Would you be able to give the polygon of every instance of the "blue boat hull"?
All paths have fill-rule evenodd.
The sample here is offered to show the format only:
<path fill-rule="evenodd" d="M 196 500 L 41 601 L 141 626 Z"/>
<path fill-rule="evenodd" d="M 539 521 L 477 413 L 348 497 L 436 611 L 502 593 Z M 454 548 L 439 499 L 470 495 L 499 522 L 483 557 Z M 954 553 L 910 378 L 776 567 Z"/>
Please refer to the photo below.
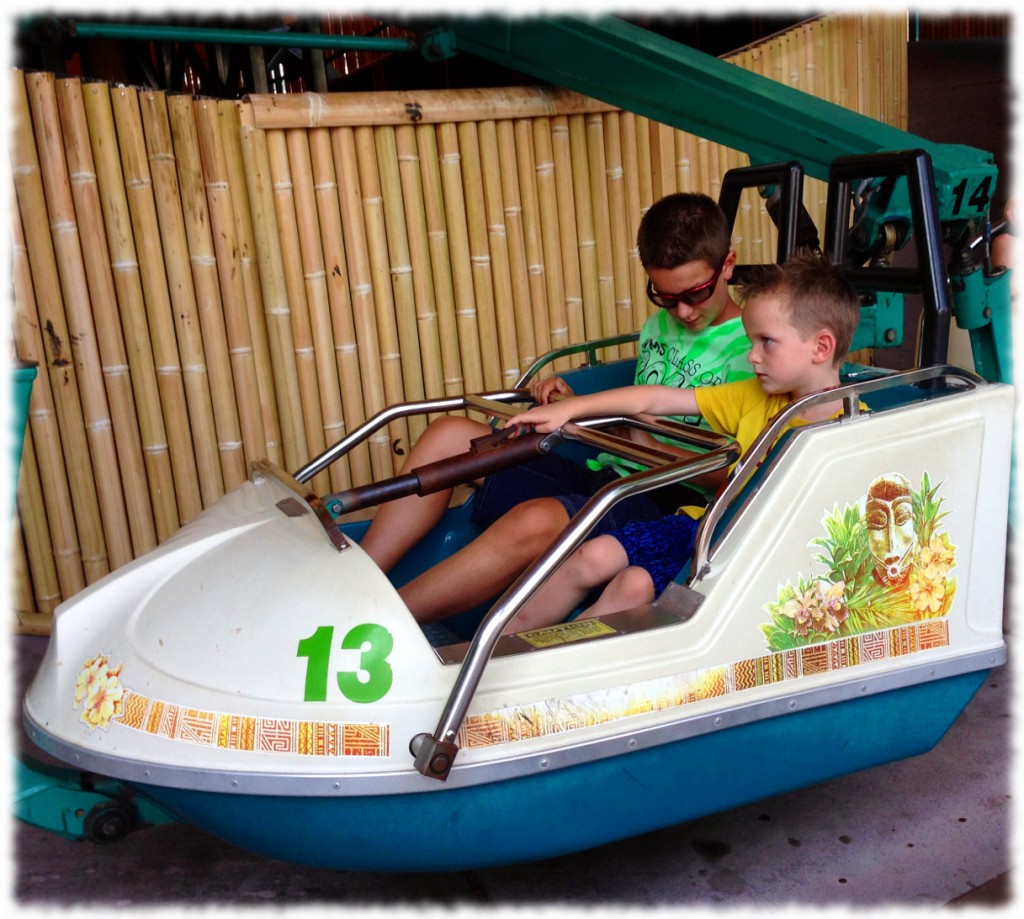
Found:
<path fill-rule="evenodd" d="M 180 818 L 242 847 L 279 860 L 326 868 L 369 871 L 450 871 L 487 867 L 563 855 L 649 832 L 860 770 L 926 752 L 939 741 L 985 680 L 989 671 L 978 671 L 777 717 L 551 772 L 476 786 L 451 788 L 433 783 L 422 793 L 329 798 L 235 795 L 142 785 L 135 787 Z"/>

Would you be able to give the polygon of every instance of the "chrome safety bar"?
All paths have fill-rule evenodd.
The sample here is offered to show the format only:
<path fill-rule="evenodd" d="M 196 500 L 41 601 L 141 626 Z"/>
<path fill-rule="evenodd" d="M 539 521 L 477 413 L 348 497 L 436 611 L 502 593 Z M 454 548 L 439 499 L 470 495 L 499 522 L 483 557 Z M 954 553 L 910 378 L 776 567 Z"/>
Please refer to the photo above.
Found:
<path fill-rule="evenodd" d="M 528 383 L 539 370 L 559 359 L 586 353 L 588 364 L 599 363 L 596 356 L 598 351 L 637 341 L 640 333 L 633 332 L 610 337 L 593 340 L 552 350 L 538 357 L 520 377 L 512 389 L 401 403 L 385 408 L 295 472 L 292 476 L 299 482 L 304 482 L 316 475 L 386 425 L 401 418 L 419 414 L 443 413 L 481 406 L 473 404 L 485 400 L 503 403 L 529 400 Z"/>
<path fill-rule="evenodd" d="M 717 525 L 754 472 L 762 462 L 788 423 L 813 406 L 842 399 L 845 411 L 841 417 L 803 426 L 797 429 L 797 433 L 835 423 L 848 423 L 861 416 L 860 397 L 869 393 L 899 386 L 914 386 L 944 377 L 954 377 L 973 389 L 984 380 L 970 371 L 950 365 L 938 365 L 932 367 L 885 375 L 844 385 L 806 396 L 792 403 L 776 416 L 755 440 L 734 471 L 726 487 L 709 507 L 701 519 L 696 536 L 691 572 L 687 586 L 692 587 L 710 572 L 712 556 L 711 541 Z M 719 544 L 731 528 L 731 523 L 719 537 Z"/>

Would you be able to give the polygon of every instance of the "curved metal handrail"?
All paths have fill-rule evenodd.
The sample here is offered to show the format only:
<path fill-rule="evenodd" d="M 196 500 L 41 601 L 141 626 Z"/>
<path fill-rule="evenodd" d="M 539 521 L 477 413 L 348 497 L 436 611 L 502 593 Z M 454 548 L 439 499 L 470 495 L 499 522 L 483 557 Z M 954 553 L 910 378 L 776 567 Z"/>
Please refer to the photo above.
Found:
<path fill-rule="evenodd" d="M 398 419 L 414 415 L 449 412 L 482 407 L 481 402 L 505 403 L 531 400 L 525 388 L 530 380 L 541 368 L 559 359 L 582 353 L 588 354 L 588 363 L 597 363 L 596 351 L 639 340 L 639 332 L 633 332 L 554 349 L 537 358 L 520 377 L 512 389 L 401 403 L 386 408 L 374 415 L 349 434 L 309 461 L 292 475 L 299 482 L 305 482 L 373 435 L 377 430 Z"/>
<path fill-rule="evenodd" d="M 485 403 L 503 403 L 530 400 L 529 392 L 518 389 L 513 389 L 402 403 L 384 409 L 373 416 L 357 428 L 306 464 L 293 474 L 297 481 L 304 482 L 316 475 L 332 463 L 366 440 L 379 429 L 396 420 L 413 415 L 455 411 L 472 408 L 482 409 L 487 407 Z"/>

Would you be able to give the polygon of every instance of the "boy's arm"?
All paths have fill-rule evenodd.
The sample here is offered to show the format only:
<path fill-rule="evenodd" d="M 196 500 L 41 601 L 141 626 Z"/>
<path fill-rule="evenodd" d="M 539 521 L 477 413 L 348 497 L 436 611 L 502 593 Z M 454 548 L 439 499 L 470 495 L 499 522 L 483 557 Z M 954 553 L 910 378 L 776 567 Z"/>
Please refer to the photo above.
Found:
<path fill-rule="evenodd" d="M 518 425 L 532 425 L 539 433 L 549 433 L 569 421 L 582 417 L 606 415 L 637 415 L 646 413 L 660 416 L 698 414 L 697 401 L 692 389 L 680 389 L 673 387 L 649 385 L 627 387 L 563 399 L 557 402 L 533 408 L 516 416 L 513 420 Z"/>

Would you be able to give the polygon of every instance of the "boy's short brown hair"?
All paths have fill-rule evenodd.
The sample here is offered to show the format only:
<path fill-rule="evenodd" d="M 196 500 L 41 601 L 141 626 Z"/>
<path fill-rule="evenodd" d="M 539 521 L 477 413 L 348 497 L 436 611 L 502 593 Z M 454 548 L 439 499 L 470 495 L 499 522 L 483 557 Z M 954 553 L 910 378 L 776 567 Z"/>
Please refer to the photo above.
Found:
<path fill-rule="evenodd" d="M 647 269 L 673 269 L 688 262 L 703 260 L 713 268 L 719 265 L 731 249 L 731 230 L 726 216 L 719 205 L 709 196 L 699 193 L 680 192 L 668 195 L 655 202 L 641 218 L 637 236 L 637 249 L 642 266 Z"/>
<path fill-rule="evenodd" d="M 826 327 L 836 338 L 836 348 L 833 363 L 838 367 L 846 357 L 860 318 L 860 299 L 857 291 L 838 266 L 825 257 L 811 253 L 800 253 L 792 257 L 783 265 L 776 264 L 757 266 L 743 285 L 740 292 L 743 299 L 748 302 L 753 297 L 771 295 L 779 298 L 793 325 L 803 338 L 807 338 Z"/>

